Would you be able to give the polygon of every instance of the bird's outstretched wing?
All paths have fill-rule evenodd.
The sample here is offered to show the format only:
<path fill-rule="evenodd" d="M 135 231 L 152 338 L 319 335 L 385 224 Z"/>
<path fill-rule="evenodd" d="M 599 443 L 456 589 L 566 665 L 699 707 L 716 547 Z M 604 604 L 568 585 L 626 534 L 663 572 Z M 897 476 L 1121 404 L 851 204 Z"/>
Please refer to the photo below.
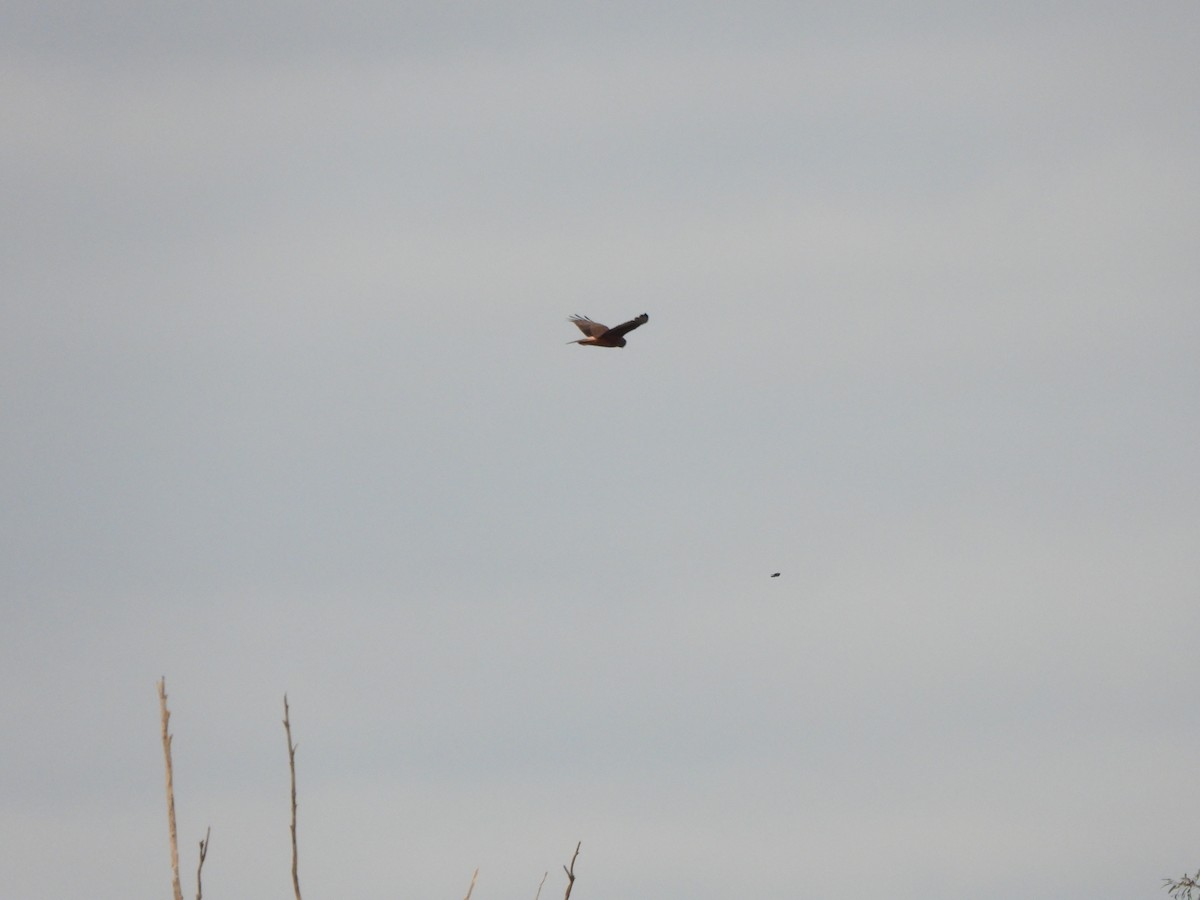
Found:
<path fill-rule="evenodd" d="M 598 337 L 609 331 L 608 327 L 596 322 L 595 322 L 584 316 L 575 315 L 570 317 L 569 321 L 573 322 L 583 333 L 589 337 Z"/>
<path fill-rule="evenodd" d="M 648 321 L 648 314 L 643 313 L 635 318 L 628 321 L 620 325 L 607 330 L 603 335 L 607 338 L 616 339 L 622 337 L 629 332 L 637 328 Z"/>

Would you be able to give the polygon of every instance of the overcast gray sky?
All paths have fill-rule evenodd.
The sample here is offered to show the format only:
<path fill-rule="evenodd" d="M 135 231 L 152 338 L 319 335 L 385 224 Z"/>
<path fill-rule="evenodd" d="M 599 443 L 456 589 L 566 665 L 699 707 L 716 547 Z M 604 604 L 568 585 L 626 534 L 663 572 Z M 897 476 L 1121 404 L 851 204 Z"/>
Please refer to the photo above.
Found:
<path fill-rule="evenodd" d="M 0 879 L 12 899 L 168 897 L 169 872 L 155 680 L 167 676 L 186 895 L 192 895 L 197 842 L 211 825 L 207 898 L 289 895 L 284 691 L 289 693 L 299 762 L 301 881 L 309 897 L 461 897 L 478 865 L 477 900 L 561 893 L 563 865 L 581 839 L 574 898 L 1117 898 L 1162 897 L 1159 878 L 1198 867 L 1200 451 L 1200 5 L 1187 2 L 809 3 L 91 3 L 13 1 L 0 10 L 1 303 Z M 573 312 L 612 324 L 650 313 L 619 351 L 570 346 Z"/>

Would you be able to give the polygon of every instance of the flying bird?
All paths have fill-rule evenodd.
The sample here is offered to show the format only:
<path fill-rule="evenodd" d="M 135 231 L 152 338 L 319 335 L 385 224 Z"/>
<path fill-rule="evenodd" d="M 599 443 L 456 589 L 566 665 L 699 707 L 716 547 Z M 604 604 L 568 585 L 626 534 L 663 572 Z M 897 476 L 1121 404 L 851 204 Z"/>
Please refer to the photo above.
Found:
<path fill-rule="evenodd" d="M 648 315 L 644 313 L 639 316 L 613 328 L 609 328 L 584 316 L 575 315 L 569 318 L 586 336 L 582 339 L 576 340 L 569 343 L 602 347 L 622 347 L 626 345 L 625 334 L 648 322 Z"/>
<path fill-rule="evenodd" d="M 774 573 L 769 577 L 774 578 L 780 577 L 781 573 L 779 572 L 775 572 L 777 573 Z"/>

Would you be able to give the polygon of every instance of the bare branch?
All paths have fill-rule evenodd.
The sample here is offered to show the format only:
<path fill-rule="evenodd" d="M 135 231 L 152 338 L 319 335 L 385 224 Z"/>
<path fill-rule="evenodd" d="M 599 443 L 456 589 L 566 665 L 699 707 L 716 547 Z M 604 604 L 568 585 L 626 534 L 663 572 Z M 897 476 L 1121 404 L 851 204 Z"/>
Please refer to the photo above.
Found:
<path fill-rule="evenodd" d="M 568 879 L 568 884 L 564 896 L 564 900 L 569 900 L 575 879 L 574 868 L 575 862 L 579 854 L 582 841 L 578 842 L 569 867 L 565 866 L 563 867 Z"/>
<path fill-rule="evenodd" d="M 161 731 L 165 762 L 165 775 L 167 802 L 170 853 L 173 881 L 173 893 L 175 900 L 183 900 L 180 878 L 173 782 L 173 775 L 171 750 L 172 738 L 169 732 L 169 723 L 170 713 L 167 706 L 164 675 L 158 684 L 158 691 L 160 703 Z"/>
<path fill-rule="evenodd" d="M 539 884 L 537 892 L 535 895 L 535 900 L 540 900 L 540 895 L 543 886 L 548 875 L 548 871 L 544 873 L 543 878 Z"/>
<path fill-rule="evenodd" d="M 470 900 L 471 895 L 473 891 L 479 871 L 477 867 L 474 872 L 466 895 L 465 896 L 464 900 Z"/>
<path fill-rule="evenodd" d="M 206 829 L 206 837 L 199 842 L 199 860 L 197 870 L 197 889 L 196 900 L 202 900 L 202 869 L 207 856 L 211 827 Z"/>
<path fill-rule="evenodd" d="M 298 876 L 297 822 L 297 802 L 295 756 L 297 745 L 293 743 L 291 734 L 288 703 L 286 692 L 284 698 L 285 715 L 283 721 L 287 738 L 291 784 L 291 822 L 292 866 L 291 870 L 295 896 L 296 900 L 302 900 Z"/>

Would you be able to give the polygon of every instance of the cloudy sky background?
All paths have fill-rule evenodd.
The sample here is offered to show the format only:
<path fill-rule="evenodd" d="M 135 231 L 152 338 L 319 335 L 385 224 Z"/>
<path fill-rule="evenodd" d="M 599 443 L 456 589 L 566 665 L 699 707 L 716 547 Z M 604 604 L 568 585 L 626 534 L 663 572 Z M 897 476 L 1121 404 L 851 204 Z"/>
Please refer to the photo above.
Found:
<path fill-rule="evenodd" d="M 716 898 L 1129 898 L 1162 896 L 1158 879 L 1200 866 L 1196 825 L 1200 606 L 1200 252 L 1200 8 L 1194 3 L 815 4 L 305 3 L 14 3 L 0 11 L 1 344 L 0 875 L 11 898 L 167 897 L 170 887 L 155 680 L 168 679 L 183 869 L 211 824 L 206 897 L 289 895 L 284 691 L 299 744 L 301 884 L 311 897 L 462 897 L 477 865 L 476 898 L 522 898 L 562 896 L 562 865 L 582 840 L 574 897 Z M 649 312 L 623 351 L 570 347 L 572 312 L 613 324 Z"/>

